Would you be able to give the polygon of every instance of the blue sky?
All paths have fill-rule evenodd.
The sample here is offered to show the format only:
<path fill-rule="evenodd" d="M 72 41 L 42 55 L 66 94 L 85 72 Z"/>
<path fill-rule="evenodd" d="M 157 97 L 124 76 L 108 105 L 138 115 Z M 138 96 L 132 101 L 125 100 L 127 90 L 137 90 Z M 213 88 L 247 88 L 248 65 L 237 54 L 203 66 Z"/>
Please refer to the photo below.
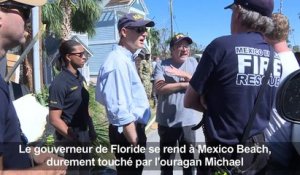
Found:
<path fill-rule="evenodd" d="M 219 36 L 226 35 L 230 34 L 230 26 L 231 10 L 224 10 L 224 7 L 232 3 L 234 0 L 173 0 L 173 13 L 174 17 L 173 28 L 176 33 L 180 32 L 189 35 L 198 45 L 202 45 L 206 46 L 215 38 Z M 159 29 L 164 28 L 170 28 L 170 23 L 169 0 L 145 0 L 149 13 L 148 17 L 154 20 L 156 24 L 155 28 Z M 300 0 L 283 0 L 283 12 L 289 19 L 291 28 L 293 29 L 293 33 L 291 34 L 289 39 L 292 45 L 300 45 L 300 20 L 298 16 L 300 12 Z M 280 0 L 274 0 L 275 4 L 274 11 L 272 12 L 279 12 Z"/>

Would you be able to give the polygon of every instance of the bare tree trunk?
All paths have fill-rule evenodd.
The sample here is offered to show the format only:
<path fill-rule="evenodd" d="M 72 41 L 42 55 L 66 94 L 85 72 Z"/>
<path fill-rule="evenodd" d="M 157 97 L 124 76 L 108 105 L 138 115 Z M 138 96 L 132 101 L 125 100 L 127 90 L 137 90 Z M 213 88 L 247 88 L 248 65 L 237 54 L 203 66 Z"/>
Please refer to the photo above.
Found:
<path fill-rule="evenodd" d="M 27 84 L 29 88 L 30 92 L 33 92 L 33 72 L 32 68 L 33 63 L 32 60 L 33 62 L 32 57 L 32 53 L 30 53 L 25 60 L 25 69 L 26 73 L 25 75 L 27 80 Z"/>
<path fill-rule="evenodd" d="M 23 75 L 20 81 L 20 84 L 24 84 L 29 88 L 30 92 L 33 92 L 33 55 L 32 51 L 30 51 L 23 63 L 23 71 L 22 73 Z M 31 40 L 32 39 L 31 26 L 27 26 L 28 35 L 27 36 L 26 43 L 23 45 L 22 46 L 23 52 L 26 47 L 27 47 Z"/>
<path fill-rule="evenodd" d="M 64 14 L 63 17 L 62 34 L 62 39 L 65 40 L 70 39 L 71 35 L 72 28 L 71 27 L 71 15 L 72 11 L 71 7 L 70 0 L 65 0 L 61 1 L 61 7 L 65 10 L 62 10 Z"/>

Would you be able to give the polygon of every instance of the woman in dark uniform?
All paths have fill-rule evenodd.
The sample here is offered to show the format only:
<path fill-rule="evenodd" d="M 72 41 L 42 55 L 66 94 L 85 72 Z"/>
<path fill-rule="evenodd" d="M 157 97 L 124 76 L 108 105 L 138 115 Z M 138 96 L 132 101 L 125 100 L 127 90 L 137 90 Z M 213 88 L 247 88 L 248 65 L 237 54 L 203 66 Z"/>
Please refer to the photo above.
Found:
<path fill-rule="evenodd" d="M 81 74 L 78 70 L 78 68 L 82 68 L 86 62 L 87 58 L 86 53 L 82 45 L 76 41 L 72 40 L 67 40 L 61 44 L 59 50 L 60 56 L 59 60 L 61 63 L 61 72 L 55 78 L 51 84 L 49 91 L 49 113 L 50 123 L 56 128 L 56 142 L 61 146 L 81 147 L 85 146 L 89 146 L 92 140 L 96 139 L 96 135 L 92 121 L 88 111 L 89 95 L 84 77 Z M 65 153 L 64 156 L 67 159 L 90 159 L 92 155 L 88 154 L 70 153 Z M 75 166 L 69 166 L 69 169 L 79 173 L 78 171 L 85 167 Z"/>

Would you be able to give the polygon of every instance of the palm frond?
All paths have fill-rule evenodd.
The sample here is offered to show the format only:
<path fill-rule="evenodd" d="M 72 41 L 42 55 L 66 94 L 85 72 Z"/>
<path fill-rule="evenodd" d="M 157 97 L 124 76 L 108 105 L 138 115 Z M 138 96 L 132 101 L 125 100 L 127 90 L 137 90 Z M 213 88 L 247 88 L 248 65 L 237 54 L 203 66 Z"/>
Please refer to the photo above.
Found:
<path fill-rule="evenodd" d="M 42 8 L 42 22 L 47 25 L 46 26 L 48 32 L 53 32 L 55 35 L 60 37 L 61 35 L 63 19 L 63 14 L 59 5 L 59 2 L 54 2 L 56 3 L 49 3 L 45 4 Z"/>
<path fill-rule="evenodd" d="M 76 11 L 73 11 L 73 14 L 71 20 L 72 29 L 76 32 L 80 32 L 82 33 L 87 32 L 90 38 L 91 37 L 94 35 L 95 35 L 95 31 L 94 27 L 96 23 L 99 19 L 101 14 L 101 10 L 100 6 L 97 2 L 97 0 L 78 0 L 77 9 Z"/>
<path fill-rule="evenodd" d="M 89 89 L 90 100 L 89 107 L 89 112 L 93 120 L 94 125 L 96 133 L 97 133 L 97 138 L 93 143 L 94 148 L 101 146 L 106 147 L 109 149 L 110 149 L 110 145 L 108 133 L 108 126 L 109 124 L 105 116 L 106 116 L 104 107 L 95 101 L 95 88 L 91 87 Z M 97 158 L 106 159 L 111 159 L 115 156 L 109 151 L 108 153 L 99 153 L 93 152 L 94 158 L 99 159 Z"/>

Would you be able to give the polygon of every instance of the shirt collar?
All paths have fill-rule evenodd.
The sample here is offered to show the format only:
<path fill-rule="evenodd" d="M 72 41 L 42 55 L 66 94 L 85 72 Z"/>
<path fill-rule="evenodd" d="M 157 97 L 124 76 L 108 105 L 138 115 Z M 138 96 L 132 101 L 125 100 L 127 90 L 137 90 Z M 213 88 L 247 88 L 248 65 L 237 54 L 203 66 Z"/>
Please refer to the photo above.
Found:
<path fill-rule="evenodd" d="M 78 79 L 82 79 L 82 77 L 81 73 L 77 70 L 77 75 L 79 76 L 76 76 L 65 67 L 63 67 L 62 70 L 63 71 L 71 78 L 74 80 Z"/>
<path fill-rule="evenodd" d="M 122 46 L 118 45 L 117 48 L 118 49 L 122 52 L 129 58 L 131 58 L 131 61 L 135 61 L 136 55 L 131 53 L 128 49 Z"/>

